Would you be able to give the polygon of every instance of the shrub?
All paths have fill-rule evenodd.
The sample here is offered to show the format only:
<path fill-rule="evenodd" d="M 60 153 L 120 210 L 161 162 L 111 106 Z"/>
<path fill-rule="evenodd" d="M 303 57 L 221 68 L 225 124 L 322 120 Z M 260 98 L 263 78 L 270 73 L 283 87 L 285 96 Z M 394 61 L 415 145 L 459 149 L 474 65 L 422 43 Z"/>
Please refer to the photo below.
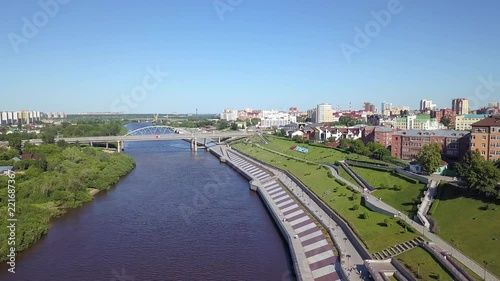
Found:
<path fill-rule="evenodd" d="M 346 186 L 346 183 L 341 180 L 337 178 L 336 177 L 335 181 L 342 186 Z"/>
<path fill-rule="evenodd" d="M 329 178 L 333 178 L 334 177 L 331 171 L 329 171 L 331 170 L 327 171 L 327 175 Z"/>
<path fill-rule="evenodd" d="M 358 210 L 359 209 L 359 205 L 356 204 L 352 206 L 352 210 Z"/>
<path fill-rule="evenodd" d="M 361 214 L 361 218 L 364 219 L 368 219 L 369 217 L 368 211 L 367 213 L 365 210 L 365 212 Z"/>

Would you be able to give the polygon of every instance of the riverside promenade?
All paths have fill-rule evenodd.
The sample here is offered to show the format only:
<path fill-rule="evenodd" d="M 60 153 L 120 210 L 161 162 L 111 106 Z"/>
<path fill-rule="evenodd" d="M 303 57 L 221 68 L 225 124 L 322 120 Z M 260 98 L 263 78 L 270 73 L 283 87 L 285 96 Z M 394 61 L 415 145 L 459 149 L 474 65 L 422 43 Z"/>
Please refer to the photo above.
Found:
<path fill-rule="evenodd" d="M 298 280 L 315 280 L 319 281 L 334 280 L 355 280 L 342 277 L 342 269 L 332 241 L 323 231 L 321 227 L 310 214 L 306 208 L 292 195 L 278 176 L 265 167 L 247 157 L 232 150 L 222 145 L 209 148 L 211 152 L 219 156 L 222 161 L 232 166 L 250 180 L 251 188 L 258 192 L 274 219 L 288 243 L 296 275 Z"/>

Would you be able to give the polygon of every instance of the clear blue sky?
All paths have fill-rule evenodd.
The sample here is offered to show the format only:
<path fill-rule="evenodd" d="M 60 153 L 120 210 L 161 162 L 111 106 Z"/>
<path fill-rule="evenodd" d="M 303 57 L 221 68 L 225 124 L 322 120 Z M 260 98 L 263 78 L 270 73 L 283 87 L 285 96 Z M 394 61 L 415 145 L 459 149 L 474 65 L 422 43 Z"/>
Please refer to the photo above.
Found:
<path fill-rule="evenodd" d="M 347 61 L 340 47 L 342 42 L 354 46 L 355 27 L 364 29 L 374 18 L 370 11 L 388 10 L 388 0 L 359 1 L 337 0 L 240 0 L 240 4 L 219 16 L 212 0 L 165 0 L 123 1 L 71 0 L 49 18 L 43 27 L 43 10 L 38 1 L 18 0 L 2 0 L 0 4 L 0 110 L 26 109 L 75 113 L 85 111 L 113 111 L 126 108 L 130 113 L 175 112 L 219 112 L 224 108 L 286 109 L 294 105 L 303 110 L 314 107 L 317 103 L 326 102 L 346 108 L 351 101 L 354 109 L 359 109 L 364 101 L 374 102 L 378 108 L 384 99 L 398 105 L 409 105 L 415 109 L 422 98 L 432 99 L 440 107 L 450 107 L 452 97 L 472 97 L 480 82 L 477 77 L 491 75 L 494 84 L 488 98 L 480 98 L 481 104 L 500 99 L 500 1 L 444 0 L 437 1 L 401 0 L 398 14 L 392 14 L 390 21 Z M 148 77 L 147 67 L 157 68 L 170 74 L 126 106 L 120 98 L 128 95 Z M 23 16 L 33 23 L 33 15 L 38 15 L 38 32 L 23 34 Z M 219 3 L 238 3 L 238 0 L 220 0 Z M 482 88 L 481 95 L 486 95 L 487 90 Z"/>

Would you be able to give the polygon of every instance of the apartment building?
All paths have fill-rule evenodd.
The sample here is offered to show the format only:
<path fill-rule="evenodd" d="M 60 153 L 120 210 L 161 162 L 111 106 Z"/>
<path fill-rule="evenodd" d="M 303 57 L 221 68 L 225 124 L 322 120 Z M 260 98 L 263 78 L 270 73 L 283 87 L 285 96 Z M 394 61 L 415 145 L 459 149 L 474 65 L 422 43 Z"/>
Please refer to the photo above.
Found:
<path fill-rule="evenodd" d="M 490 160 L 495 160 L 500 159 L 500 115 L 496 115 L 481 120 L 471 125 L 471 145 L 470 149 L 479 151 L 483 158 Z"/>
<path fill-rule="evenodd" d="M 465 98 L 458 98 L 452 100 L 452 110 L 458 115 L 470 114 L 469 113 L 469 100 Z"/>
<path fill-rule="evenodd" d="M 405 160 L 414 160 L 424 145 L 432 143 L 439 143 L 443 149 L 442 157 L 446 160 L 459 160 L 468 149 L 470 133 L 468 131 L 438 130 L 427 131 L 423 130 L 407 130 L 397 132 L 392 135 L 391 153 L 393 157 Z"/>
<path fill-rule="evenodd" d="M 471 125 L 485 118 L 489 117 L 489 115 L 485 114 L 465 114 L 463 115 L 457 115 L 455 118 L 455 130 L 471 130 L 472 126 Z"/>
<path fill-rule="evenodd" d="M 395 129 L 390 127 L 380 126 L 368 126 L 363 128 L 363 130 L 362 139 L 364 143 L 373 142 L 371 141 L 377 142 L 381 144 L 386 147 L 388 147 L 392 145 L 392 136 L 398 131 Z"/>

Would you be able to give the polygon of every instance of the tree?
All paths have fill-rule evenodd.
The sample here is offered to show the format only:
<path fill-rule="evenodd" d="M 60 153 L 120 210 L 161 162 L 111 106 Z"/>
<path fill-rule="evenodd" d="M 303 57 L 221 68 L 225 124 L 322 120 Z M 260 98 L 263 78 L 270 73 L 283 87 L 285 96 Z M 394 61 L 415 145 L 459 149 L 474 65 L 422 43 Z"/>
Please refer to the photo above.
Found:
<path fill-rule="evenodd" d="M 262 120 L 259 118 L 252 118 L 251 120 L 251 124 L 254 125 L 260 124 L 258 123 Z"/>
<path fill-rule="evenodd" d="M 441 145 L 438 143 L 432 143 L 424 145 L 416 157 L 416 161 L 421 165 L 423 171 L 430 175 L 435 172 L 440 165 L 442 149 Z"/>
<path fill-rule="evenodd" d="M 441 118 L 441 122 L 444 126 L 449 127 L 450 123 L 451 123 L 451 119 L 447 116 L 445 116 Z"/>
<path fill-rule="evenodd" d="M 492 161 L 485 160 L 477 150 L 475 151 L 467 151 L 462 160 L 462 161 L 456 164 L 456 169 L 461 178 L 467 182 L 468 186 L 472 189 L 491 197 L 500 197 L 500 191 L 496 187 L 496 186 L 500 180 L 500 171 Z"/>
<path fill-rule="evenodd" d="M 229 127 L 229 124 L 227 120 L 222 119 L 218 122 L 217 127 L 218 130 L 223 130 Z"/>
<path fill-rule="evenodd" d="M 238 130 L 239 128 L 238 129 L 238 124 L 235 122 L 234 121 L 231 125 L 231 130 Z"/>
<path fill-rule="evenodd" d="M 10 147 L 12 148 L 19 149 L 22 145 L 22 141 L 20 136 L 16 134 L 10 138 L 9 138 L 8 142 Z"/>
<path fill-rule="evenodd" d="M 355 153 L 363 155 L 368 156 L 370 155 L 370 151 L 364 144 L 361 140 L 357 139 L 357 140 L 352 141 L 349 148 L 349 151 Z"/>
<path fill-rule="evenodd" d="M 349 146 L 350 142 L 350 140 L 346 139 L 342 138 L 344 139 L 340 139 L 339 143 L 339 147 L 342 149 L 347 150 Z"/>
<path fill-rule="evenodd" d="M 47 131 L 42 134 L 41 138 L 43 142 L 43 143 L 48 144 L 54 144 L 55 142 L 55 136 L 54 132 L 50 131 Z"/>

